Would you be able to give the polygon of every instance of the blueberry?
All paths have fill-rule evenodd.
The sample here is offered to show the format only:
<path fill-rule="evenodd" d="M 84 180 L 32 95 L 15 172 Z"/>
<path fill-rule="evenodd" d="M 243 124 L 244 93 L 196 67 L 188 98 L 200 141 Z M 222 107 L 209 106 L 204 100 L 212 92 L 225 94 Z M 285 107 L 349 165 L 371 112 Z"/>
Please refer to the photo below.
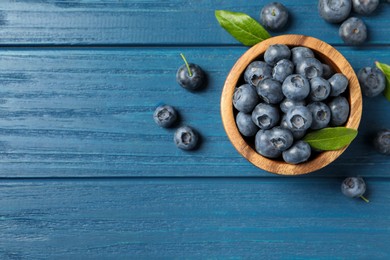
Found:
<path fill-rule="evenodd" d="M 263 7 L 260 13 L 260 20 L 262 24 L 262 25 L 271 30 L 277 31 L 283 29 L 283 28 L 286 24 L 288 20 L 288 11 L 286 7 L 280 3 L 276 2 L 273 2 L 268 4 Z"/>
<path fill-rule="evenodd" d="M 312 50 L 306 47 L 298 46 L 300 47 L 295 47 L 291 49 L 292 57 L 292 61 L 294 65 L 296 65 L 302 60 L 308 58 L 314 58 L 314 54 Z"/>
<path fill-rule="evenodd" d="M 274 67 L 272 71 L 272 78 L 282 83 L 285 79 L 288 76 L 294 73 L 294 65 L 291 60 L 285 59 L 281 59 L 283 60 L 278 61 Z"/>
<path fill-rule="evenodd" d="M 270 129 L 276 125 L 279 121 L 280 117 L 279 112 L 277 108 L 271 105 L 263 103 L 259 103 L 254 109 L 252 113 L 252 119 L 255 124 L 262 129 L 266 130 Z"/>
<path fill-rule="evenodd" d="M 285 162 L 292 164 L 298 164 L 306 161 L 310 158 L 311 154 L 311 148 L 309 144 L 304 141 L 300 140 L 294 143 L 290 148 L 282 153 L 282 156 Z"/>
<path fill-rule="evenodd" d="M 283 59 L 290 59 L 291 53 L 290 49 L 286 45 L 282 44 L 273 44 L 275 45 L 270 45 L 264 54 L 264 58 L 265 62 L 272 66 L 273 66 L 279 61 Z"/>
<path fill-rule="evenodd" d="M 363 196 L 366 190 L 366 185 L 364 181 L 361 177 L 348 177 L 342 182 L 341 189 L 342 192 L 345 196 L 354 198 Z"/>
<path fill-rule="evenodd" d="M 352 7 L 352 5 L 351 0 L 319 0 L 318 3 L 318 10 L 321 17 L 326 21 L 332 23 L 338 23 L 344 21 L 349 15 L 351 11 Z"/>
<path fill-rule="evenodd" d="M 280 104 L 280 110 L 281 108 L 282 112 L 287 113 L 289 109 L 295 106 L 305 106 L 306 104 L 305 100 L 302 100 L 296 101 L 285 98 Z"/>
<path fill-rule="evenodd" d="M 321 62 L 315 58 L 307 58 L 298 62 L 296 66 L 296 73 L 300 74 L 304 76 L 309 79 L 316 77 L 321 77 L 323 73 L 323 67 Z"/>
<path fill-rule="evenodd" d="M 310 85 L 311 89 L 310 94 L 310 99 L 313 101 L 320 101 L 324 100 L 328 97 L 331 92 L 331 87 L 328 81 L 321 77 L 315 77 L 310 80 Z"/>
<path fill-rule="evenodd" d="M 323 66 L 323 73 L 322 77 L 326 79 L 329 79 L 334 73 L 334 72 L 330 66 L 326 64 L 322 64 Z"/>
<path fill-rule="evenodd" d="M 275 148 L 275 146 L 271 144 L 271 130 L 259 130 L 256 135 L 255 138 L 255 148 L 258 153 L 266 157 L 271 158 L 276 158 L 280 156 L 282 152 Z"/>
<path fill-rule="evenodd" d="M 236 117 L 236 123 L 240 133 L 245 136 L 249 137 L 250 136 L 254 136 L 257 132 L 259 130 L 252 120 L 251 115 L 252 114 L 248 114 L 241 112 L 239 112 Z"/>
<path fill-rule="evenodd" d="M 258 104 L 259 100 L 255 87 L 249 84 L 245 84 L 235 89 L 233 97 L 233 104 L 236 109 L 242 112 L 247 113 L 251 113 L 254 107 Z"/>
<path fill-rule="evenodd" d="M 382 71 L 379 69 L 375 67 L 371 68 L 372 67 L 366 67 L 361 69 L 360 69 L 358 73 L 358 80 L 360 84 L 362 92 L 365 96 L 369 97 L 373 97 L 378 95 L 384 91 L 386 84 L 386 80 L 384 75 Z"/>
<path fill-rule="evenodd" d="M 329 124 L 331 117 L 331 112 L 328 106 L 325 104 L 321 102 L 313 102 L 307 106 L 308 110 L 312 113 L 313 123 L 312 121 L 311 129 L 315 130 L 325 128 Z"/>
<path fill-rule="evenodd" d="M 191 76 L 189 72 L 186 63 L 181 66 L 180 66 L 176 74 L 176 80 L 179 85 L 186 89 L 191 90 L 196 90 L 202 88 L 206 83 L 206 75 L 199 65 L 198 67 L 198 65 L 191 63 L 188 64 L 188 65 L 191 72 Z"/>
<path fill-rule="evenodd" d="M 199 139 L 198 134 L 192 127 L 188 126 L 182 126 L 177 129 L 174 135 L 174 141 L 177 147 L 184 150 L 191 150 L 195 148 L 196 148 Z"/>
<path fill-rule="evenodd" d="M 166 128 L 171 126 L 176 122 L 177 118 L 177 113 L 175 109 L 171 106 L 167 105 L 161 105 L 156 108 L 153 115 L 153 120 L 154 118 L 155 123 L 162 127 Z"/>
<path fill-rule="evenodd" d="M 249 84 L 253 84 L 251 85 L 256 86 L 258 83 L 260 81 L 267 78 L 271 78 L 272 76 L 272 67 L 266 63 L 262 61 L 254 61 L 249 64 L 244 73 L 244 80 Z"/>
<path fill-rule="evenodd" d="M 294 130 L 290 128 L 289 127 L 286 120 L 286 115 L 284 115 L 281 120 L 280 127 L 285 128 L 291 131 L 292 134 L 295 140 L 298 140 L 304 137 L 306 133 L 306 130 Z"/>
<path fill-rule="evenodd" d="M 291 131 L 285 128 L 279 127 L 275 127 L 270 130 L 270 142 L 273 147 L 277 150 L 279 151 L 283 151 L 289 148 L 293 143 L 294 139 L 293 135 Z"/>
<path fill-rule="evenodd" d="M 267 103 L 271 104 L 275 104 L 279 103 L 283 100 L 284 96 L 283 95 L 281 83 L 273 79 L 265 79 L 260 82 L 259 83 L 256 88 L 257 94 Z"/>
<path fill-rule="evenodd" d="M 377 133 L 374 139 L 374 145 L 378 152 L 382 153 L 383 154 L 390 155 L 390 129 L 383 129 Z"/>
<path fill-rule="evenodd" d="M 357 13 L 365 15 L 369 15 L 373 13 L 377 8 L 379 4 L 379 0 L 352 0 L 352 3 L 353 11 Z"/>
<path fill-rule="evenodd" d="M 297 106 L 292 108 L 287 112 L 286 117 L 287 124 L 290 129 L 295 130 L 307 130 L 312 124 L 313 119 L 311 113 L 306 106 Z"/>
<path fill-rule="evenodd" d="M 331 119 L 330 123 L 334 126 L 340 126 L 346 123 L 348 119 L 350 108 L 349 104 L 346 98 L 342 96 L 340 96 L 333 98 L 328 104 L 328 106 L 331 112 Z"/>
<path fill-rule="evenodd" d="M 286 78 L 282 85 L 282 90 L 285 97 L 291 100 L 298 101 L 305 99 L 309 94 L 310 92 L 310 84 L 308 80 L 303 76 L 298 74 L 292 74 Z"/>
<path fill-rule="evenodd" d="M 331 91 L 330 96 L 338 96 L 343 93 L 344 93 L 348 86 L 348 80 L 344 75 L 340 73 L 336 73 L 329 79 L 328 80 L 330 84 L 331 88 Z"/>
<path fill-rule="evenodd" d="M 339 29 L 339 35 L 343 41 L 347 44 L 354 45 L 359 45 L 363 43 L 367 38 L 367 28 L 364 22 L 360 19 L 355 17 L 351 17 L 342 23 Z"/>

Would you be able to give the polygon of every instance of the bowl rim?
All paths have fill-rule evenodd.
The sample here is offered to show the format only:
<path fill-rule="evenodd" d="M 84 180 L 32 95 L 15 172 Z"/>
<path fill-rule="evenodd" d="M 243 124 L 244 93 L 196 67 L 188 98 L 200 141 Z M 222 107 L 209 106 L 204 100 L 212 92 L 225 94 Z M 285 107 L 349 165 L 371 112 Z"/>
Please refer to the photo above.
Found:
<path fill-rule="evenodd" d="M 286 175 L 296 175 L 305 174 L 316 171 L 326 166 L 335 160 L 346 150 L 348 146 L 338 150 L 322 152 L 312 160 L 296 165 L 270 159 L 263 156 L 258 153 L 246 142 L 236 126 L 234 115 L 233 98 L 234 91 L 245 69 L 249 63 L 255 60 L 264 53 L 268 46 L 275 44 L 285 44 L 290 47 L 301 46 L 307 47 L 313 50 L 320 59 L 328 59 L 327 63 L 332 69 L 345 75 L 349 81 L 348 89 L 349 89 L 348 99 L 350 106 L 350 114 L 345 127 L 353 128 L 357 130 L 360 123 L 362 112 L 362 96 L 360 86 L 354 70 L 345 57 L 333 47 L 327 43 L 314 37 L 294 34 L 286 34 L 269 38 L 255 45 L 246 51 L 236 62 L 230 71 L 226 79 L 221 96 L 221 105 L 220 109 L 222 121 L 226 134 L 237 151 L 250 162 L 256 166 L 271 173 Z"/>

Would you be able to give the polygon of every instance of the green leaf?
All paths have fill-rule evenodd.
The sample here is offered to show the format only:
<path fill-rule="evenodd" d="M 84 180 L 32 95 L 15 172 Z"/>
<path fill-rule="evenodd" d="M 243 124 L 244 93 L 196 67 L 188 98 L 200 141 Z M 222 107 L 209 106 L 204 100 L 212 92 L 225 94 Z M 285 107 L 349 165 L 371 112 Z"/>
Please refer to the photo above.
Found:
<path fill-rule="evenodd" d="M 307 142 L 313 148 L 319 150 L 337 150 L 342 148 L 351 143 L 357 135 L 357 130 L 351 128 L 341 127 L 330 127 L 308 133 L 303 140 Z"/>
<path fill-rule="evenodd" d="M 384 91 L 384 94 L 386 98 L 390 101 L 390 66 L 386 64 L 382 63 L 378 62 L 375 62 L 376 66 L 385 74 L 386 78 L 386 87 Z"/>
<path fill-rule="evenodd" d="M 236 39 L 242 43 L 247 46 L 252 46 L 262 41 L 271 37 L 271 35 L 255 20 L 246 14 L 244 13 L 227 11 L 225 10 L 216 10 L 215 13 L 216 18 L 221 26 L 228 32 Z"/>

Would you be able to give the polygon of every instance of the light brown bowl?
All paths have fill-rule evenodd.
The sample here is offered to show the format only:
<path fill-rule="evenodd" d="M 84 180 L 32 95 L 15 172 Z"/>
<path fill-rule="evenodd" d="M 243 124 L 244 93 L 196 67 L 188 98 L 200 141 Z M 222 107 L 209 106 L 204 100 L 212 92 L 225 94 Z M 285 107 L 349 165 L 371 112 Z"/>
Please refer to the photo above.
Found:
<path fill-rule="evenodd" d="M 345 126 L 350 128 L 357 129 L 360 122 L 362 111 L 362 97 L 359 83 L 356 75 L 353 69 L 347 60 L 334 48 L 328 44 L 315 38 L 301 35 L 283 35 L 270 38 L 259 43 L 251 48 L 240 57 L 231 70 L 226 79 L 221 98 L 221 111 L 222 121 L 226 132 L 231 142 L 241 155 L 253 164 L 258 167 L 269 172 L 284 175 L 296 175 L 309 173 L 320 169 L 331 163 L 343 153 L 347 147 L 339 150 L 323 152 L 307 162 L 295 165 L 289 164 L 282 161 L 269 159 L 257 153 L 254 148 L 254 143 L 248 143 L 240 133 L 236 125 L 235 118 L 237 112 L 233 105 L 233 96 L 235 88 L 242 83 L 243 74 L 246 68 L 252 61 L 262 59 L 263 54 L 270 45 L 277 44 L 284 44 L 290 47 L 303 46 L 312 49 L 318 59 L 327 64 L 336 72 L 344 74 L 349 79 L 349 86 L 346 94 L 350 104 L 350 114 L 347 122 Z"/>

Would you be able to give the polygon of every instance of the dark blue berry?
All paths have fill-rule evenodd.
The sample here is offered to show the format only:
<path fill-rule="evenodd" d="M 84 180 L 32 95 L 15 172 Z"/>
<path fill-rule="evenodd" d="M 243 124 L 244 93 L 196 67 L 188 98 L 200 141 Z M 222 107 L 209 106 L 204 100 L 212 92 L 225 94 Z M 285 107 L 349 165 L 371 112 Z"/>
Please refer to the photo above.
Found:
<path fill-rule="evenodd" d="M 272 73 L 272 78 L 282 83 L 285 79 L 286 78 L 294 72 L 294 65 L 290 60 L 286 59 L 281 59 L 283 60 L 278 61 L 274 67 Z"/>
<path fill-rule="evenodd" d="M 379 4 L 379 0 L 352 0 L 352 3 L 353 11 L 359 14 L 365 15 L 369 15 L 373 13 L 377 8 Z"/>
<path fill-rule="evenodd" d="M 296 66 L 296 73 L 300 74 L 304 76 L 309 79 L 316 77 L 321 77 L 323 73 L 323 66 L 321 62 L 315 58 L 307 58 L 298 62 Z"/>
<path fill-rule="evenodd" d="M 260 82 L 259 83 L 256 87 L 257 94 L 267 103 L 272 104 L 276 104 L 282 101 L 284 97 L 283 95 L 281 83 L 273 79 L 265 79 Z"/>
<path fill-rule="evenodd" d="M 340 73 L 337 73 L 327 80 L 329 81 L 331 87 L 331 91 L 330 96 L 338 96 L 343 93 L 344 93 L 348 86 L 348 80 L 344 75 Z"/>
<path fill-rule="evenodd" d="M 279 61 L 283 59 L 290 59 L 291 53 L 290 49 L 286 45 L 282 44 L 273 44 L 275 45 L 270 45 L 264 54 L 264 58 L 265 62 L 273 66 Z"/>
<path fill-rule="evenodd" d="M 373 97 L 378 95 L 384 91 L 386 84 L 386 79 L 382 71 L 379 69 L 375 67 L 371 68 L 372 67 L 366 67 L 361 69 L 360 69 L 357 76 L 361 87 L 362 92 L 365 96 L 369 97 Z"/>
<path fill-rule="evenodd" d="M 286 7 L 280 3 L 276 2 L 273 2 L 268 4 L 263 7 L 260 13 L 260 20 L 263 26 L 264 26 L 268 29 L 275 31 L 283 29 L 283 28 L 286 24 L 288 20 L 288 11 Z"/>
<path fill-rule="evenodd" d="M 236 123 L 240 133 L 245 136 L 250 137 L 248 136 L 253 136 L 256 134 L 259 129 L 254 123 L 252 120 L 251 115 L 252 114 L 248 114 L 241 112 L 239 112 L 236 117 Z"/>
<path fill-rule="evenodd" d="M 258 153 L 266 157 L 271 158 L 276 158 L 280 156 L 282 152 L 275 147 L 271 142 L 271 130 L 259 130 L 256 135 L 255 138 L 255 148 Z"/>
<path fill-rule="evenodd" d="M 322 64 L 323 66 L 323 73 L 322 77 L 326 79 L 329 79 L 334 73 L 334 72 L 330 66 L 326 64 Z"/>
<path fill-rule="evenodd" d="M 383 129 L 377 133 L 374 139 L 374 145 L 378 152 L 382 153 L 383 154 L 390 155 L 390 129 Z"/>
<path fill-rule="evenodd" d="M 339 126 L 344 125 L 347 121 L 349 116 L 350 108 L 349 104 L 346 98 L 342 96 L 340 96 L 333 98 L 328 104 L 328 106 L 331 112 L 331 122 L 330 120 L 331 125 L 335 126 Z"/>
<path fill-rule="evenodd" d="M 298 164 L 306 161 L 310 158 L 311 154 L 311 148 L 309 144 L 301 140 L 299 140 L 294 143 L 291 147 L 282 153 L 282 156 L 285 162 L 292 164 Z"/>
<path fill-rule="evenodd" d="M 287 124 L 290 129 L 295 130 L 306 130 L 311 127 L 313 119 L 311 113 L 306 106 L 297 106 L 292 108 L 287 112 L 286 117 Z"/>
<path fill-rule="evenodd" d="M 233 97 L 233 104 L 235 108 L 239 111 L 246 113 L 251 113 L 254 107 L 258 104 L 259 100 L 255 87 L 249 84 L 245 84 L 235 89 Z"/>
<path fill-rule="evenodd" d="M 283 151 L 289 148 L 293 143 L 294 139 L 293 135 L 291 131 L 285 128 L 279 127 L 275 127 L 270 130 L 270 142 L 272 146 L 276 149 L 280 151 Z"/>
<path fill-rule="evenodd" d="M 285 97 L 291 100 L 298 101 L 305 99 L 309 94 L 310 92 L 310 84 L 308 80 L 303 76 L 299 74 L 292 74 L 286 78 L 282 85 L 282 90 Z"/>
<path fill-rule="evenodd" d="M 175 109 L 171 106 L 167 105 L 161 105 L 156 108 L 153 115 L 153 120 L 154 118 L 155 123 L 162 127 L 166 128 L 171 126 L 176 122 L 177 118 L 177 113 Z"/>
<path fill-rule="evenodd" d="M 319 0 L 318 3 L 318 10 L 321 17 L 326 21 L 332 23 L 338 23 L 344 21 L 349 15 L 351 11 L 352 7 L 352 5 L 351 0 Z"/>
<path fill-rule="evenodd" d="M 256 86 L 261 80 L 272 77 L 272 67 L 265 62 L 261 61 L 254 61 L 249 64 L 244 73 L 244 78 L 245 82 L 254 86 Z"/>
<path fill-rule="evenodd" d="M 363 196 L 366 190 L 366 185 L 364 181 L 361 177 L 349 177 L 343 180 L 341 187 L 341 190 L 344 195 L 352 198 L 359 197 Z"/>
<path fill-rule="evenodd" d="M 315 77 L 310 80 L 310 85 L 311 89 L 310 94 L 310 99 L 313 101 L 320 101 L 324 100 L 328 97 L 331 92 L 331 87 L 329 82 L 323 78 L 321 77 Z"/>
<path fill-rule="evenodd" d="M 192 127 L 188 126 L 182 126 L 177 129 L 174 135 L 174 141 L 177 147 L 184 150 L 191 150 L 197 147 L 198 141 L 199 139 L 198 134 Z"/>
<path fill-rule="evenodd" d="M 314 54 L 312 50 L 306 47 L 298 46 L 300 47 L 295 47 L 291 49 L 292 57 L 292 61 L 294 65 L 296 65 L 301 61 L 304 59 L 309 58 L 314 58 Z"/>
<path fill-rule="evenodd" d="M 278 124 L 280 118 L 279 111 L 277 108 L 271 105 L 263 103 L 259 103 L 254 109 L 252 113 L 252 119 L 255 124 L 262 129 L 266 130 L 271 128 Z"/>
<path fill-rule="evenodd" d="M 286 120 L 286 115 L 284 115 L 281 120 L 280 127 L 285 128 L 291 131 L 295 140 L 298 140 L 304 137 L 306 133 L 306 130 L 294 130 L 290 128 L 289 127 Z"/>
<path fill-rule="evenodd" d="M 328 106 L 325 104 L 321 102 L 313 102 L 307 106 L 308 110 L 312 113 L 313 123 L 312 121 L 311 129 L 318 130 L 316 129 L 321 129 L 327 127 L 330 121 L 331 117 L 331 112 Z"/>
<path fill-rule="evenodd" d="M 342 23 L 339 29 L 339 35 L 343 41 L 347 44 L 352 45 L 359 45 L 365 42 L 367 38 L 367 28 L 364 22 L 360 18 L 352 17 Z"/>
<path fill-rule="evenodd" d="M 303 100 L 296 101 L 285 98 L 280 104 L 280 110 L 281 108 L 282 112 L 287 113 L 290 108 L 297 106 L 305 106 L 307 101 Z"/>
<path fill-rule="evenodd" d="M 201 88 L 205 86 L 206 80 L 206 75 L 199 65 L 197 65 L 192 63 L 188 63 L 191 73 L 191 75 L 190 75 L 186 65 L 184 64 L 180 67 L 179 68 L 176 74 L 176 80 L 179 85 L 186 89 L 191 90 L 196 90 Z"/>

